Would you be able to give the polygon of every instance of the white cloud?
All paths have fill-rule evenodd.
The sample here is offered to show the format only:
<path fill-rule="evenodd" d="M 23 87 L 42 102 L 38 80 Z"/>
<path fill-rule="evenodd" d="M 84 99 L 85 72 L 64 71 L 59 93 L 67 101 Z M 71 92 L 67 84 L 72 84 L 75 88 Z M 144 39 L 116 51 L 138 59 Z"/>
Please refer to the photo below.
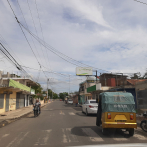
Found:
<path fill-rule="evenodd" d="M 95 67 L 106 70 L 122 72 L 143 72 L 146 70 L 147 54 L 147 44 L 146 42 L 147 38 L 146 15 L 147 11 L 146 6 L 139 4 L 133 1 L 128 1 L 126 0 L 119 2 L 112 0 L 104 1 L 90 0 L 61 0 L 63 1 L 55 0 L 51 0 L 44 2 L 37 0 L 38 8 L 44 36 L 46 42 L 54 47 L 61 52 L 77 60 Z M 9 50 L 21 64 L 20 61 L 26 66 L 31 67 L 36 69 L 40 69 L 37 61 L 27 43 L 15 19 L 7 2 L 3 0 L 0 6 L 0 16 L 1 20 L 0 25 L 1 26 L 0 33 L 5 39 L 11 47 L 11 49 L 7 46 Z M 41 64 L 49 69 L 63 73 L 75 75 L 75 66 L 63 60 L 48 50 L 42 47 L 34 40 L 35 47 L 30 36 L 25 32 L 38 59 Z M 68 83 L 68 75 L 66 79 L 56 74 L 46 74 L 48 78 L 54 78 L 53 88 L 57 91 L 69 91 Z M 26 0 L 22 1 L 19 0 L 23 12 L 30 30 L 36 34 L 32 20 Z M 32 13 L 39 37 L 42 38 L 42 35 L 36 9 L 34 1 L 30 0 L 29 2 Z M 3 59 L 4 62 L 0 62 L 0 69 L 4 69 L 6 71 L 17 71 L 15 67 L 10 64 L 6 59 Z M 13 8 L 19 20 L 25 25 L 25 23 L 16 1 L 10 1 Z M 73 91 L 78 90 L 78 84 L 80 81 L 73 78 L 71 84 L 71 90 Z M 46 78 L 43 73 L 41 73 L 39 82 L 45 87 Z M 38 71 L 25 69 L 35 77 L 38 77 Z M 43 71 L 48 69 L 42 67 Z M 65 83 L 59 82 L 60 81 L 65 81 Z M 0 40 L 3 40 L 1 36 Z"/>

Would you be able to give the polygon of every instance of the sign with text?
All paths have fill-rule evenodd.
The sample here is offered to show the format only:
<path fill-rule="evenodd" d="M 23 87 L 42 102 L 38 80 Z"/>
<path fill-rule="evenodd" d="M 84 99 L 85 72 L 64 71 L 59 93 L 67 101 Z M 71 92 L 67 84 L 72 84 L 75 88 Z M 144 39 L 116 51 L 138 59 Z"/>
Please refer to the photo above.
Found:
<path fill-rule="evenodd" d="M 77 67 L 76 70 L 76 75 L 80 76 L 84 76 L 93 75 L 93 69 L 90 67 Z"/>

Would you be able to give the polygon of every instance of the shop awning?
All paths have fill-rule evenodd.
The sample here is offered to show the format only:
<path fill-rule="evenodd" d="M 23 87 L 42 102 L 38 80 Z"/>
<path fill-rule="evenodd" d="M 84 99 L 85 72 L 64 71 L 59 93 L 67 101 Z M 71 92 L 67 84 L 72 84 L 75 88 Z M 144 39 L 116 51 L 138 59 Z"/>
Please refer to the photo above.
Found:
<path fill-rule="evenodd" d="M 12 87 L 22 89 L 20 90 L 31 92 L 31 88 L 29 88 L 29 87 L 22 84 L 11 79 L 9 79 L 9 87 Z"/>
<path fill-rule="evenodd" d="M 91 92 L 96 91 L 96 85 L 92 86 L 87 88 L 87 93 Z"/>

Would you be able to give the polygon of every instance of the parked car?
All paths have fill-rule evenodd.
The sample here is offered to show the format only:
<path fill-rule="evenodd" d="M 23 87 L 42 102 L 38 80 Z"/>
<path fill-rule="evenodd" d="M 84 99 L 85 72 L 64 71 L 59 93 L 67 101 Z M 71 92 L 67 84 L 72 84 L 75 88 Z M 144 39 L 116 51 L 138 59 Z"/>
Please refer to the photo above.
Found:
<path fill-rule="evenodd" d="M 88 116 L 90 114 L 97 114 L 98 107 L 98 103 L 96 103 L 96 100 L 87 100 L 82 106 L 82 112 L 84 113 Z"/>
<path fill-rule="evenodd" d="M 68 102 L 68 104 L 73 104 L 73 100 L 69 99 Z"/>

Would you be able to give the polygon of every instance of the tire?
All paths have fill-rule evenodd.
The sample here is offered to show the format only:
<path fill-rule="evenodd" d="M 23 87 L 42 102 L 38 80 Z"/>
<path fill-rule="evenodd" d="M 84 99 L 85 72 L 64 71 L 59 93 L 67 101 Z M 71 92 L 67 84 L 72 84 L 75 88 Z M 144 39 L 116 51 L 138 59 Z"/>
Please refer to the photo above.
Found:
<path fill-rule="evenodd" d="M 129 129 L 129 135 L 132 136 L 134 135 L 134 128 L 130 128 L 132 129 Z"/>
<path fill-rule="evenodd" d="M 141 127 L 143 131 L 147 132 L 147 128 L 146 124 L 147 126 L 146 120 L 142 120 L 144 121 L 141 121 L 140 127 Z"/>
<path fill-rule="evenodd" d="M 82 113 L 84 113 L 83 108 L 82 106 Z"/>
<path fill-rule="evenodd" d="M 88 116 L 89 115 L 87 109 L 86 110 L 86 116 Z"/>
<path fill-rule="evenodd" d="M 102 134 L 105 135 L 107 134 L 107 129 L 106 128 L 102 128 Z"/>
<path fill-rule="evenodd" d="M 36 115 L 36 111 L 34 111 L 34 117 L 38 116 Z"/>

